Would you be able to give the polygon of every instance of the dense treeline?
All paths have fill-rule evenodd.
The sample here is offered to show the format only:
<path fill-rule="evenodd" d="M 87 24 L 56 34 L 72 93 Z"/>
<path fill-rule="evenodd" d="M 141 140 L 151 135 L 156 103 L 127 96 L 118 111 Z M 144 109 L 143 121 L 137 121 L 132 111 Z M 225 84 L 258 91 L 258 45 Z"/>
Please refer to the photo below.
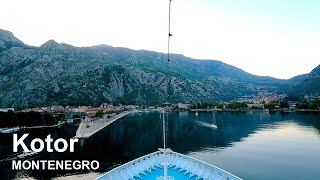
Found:
<path fill-rule="evenodd" d="M 10 112 L 0 112 L 0 128 L 10 127 L 23 126 L 33 126 L 48 125 L 52 125 L 56 124 L 59 120 L 61 120 L 64 115 L 61 114 L 59 115 L 44 114 L 35 112 L 16 112 L 18 113 Z"/>
<path fill-rule="evenodd" d="M 232 102 L 226 106 L 230 109 L 241 109 L 248 108 L 247 102 Z"/>
<path fill-rule="evenodd" d="M 310 110 L 318 109 L 320 106 L 320 99 L 316 99 L 318 100 L 309 101 L 311 102 L 301 101 L 296 104 L 296 108 L 299 109 L 312 109 Z"/>
<path fill-rule="evenodd" d="M 277 101 L 272 101 L 268 103 L 263 102 L 261 103 L 263 106 L 254 105 L 254 106 L 249 107 L 248 104 L 254 104 L 250 102 L 241 102 L 233 101 L 227 104 L 218 104 L 198 103 L 194 103 L 189 107 L 192 109 L 210 109 L 216 107 L 222 109 L 224 108 L 237 110 L 238 109 L 286 109 L 290 108 L 288 99 L 284 100 L 286 101 L 281 101 L 280 103 Z M 299 100 L 293 103 L 294 102 L 291 102 L 297 106 L 293 107 L 295 106 L 292 107 L 296 109 L 300 109 L 313 110 L 320 109 L 320 99 L 314 99 L 316 100 L 307 101 L 303 100 Z"/>

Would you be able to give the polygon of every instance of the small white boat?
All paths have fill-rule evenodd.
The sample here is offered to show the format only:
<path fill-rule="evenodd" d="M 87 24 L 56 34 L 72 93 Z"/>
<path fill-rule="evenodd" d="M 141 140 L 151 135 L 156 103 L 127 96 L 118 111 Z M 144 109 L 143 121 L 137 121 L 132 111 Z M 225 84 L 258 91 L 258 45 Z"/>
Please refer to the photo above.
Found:
<path fill-rule="evenodd" d="M 17 158 L 20 159 L 25 158 L 31 156 L 33 156 L 37 154 L 37 152 L 30 151 L 26 151 L 21 154 L 17 155 Z"/>
<path fill-rule="evenodd" d="M 218 128 L 217 125 L 211 124 L 210 127 L 214 129 L 217 129 Z"/>
<path fill-rule="evenodd" d="M 199 103 L 196 103 L 196 109 L 195 116 L 198 116 L 197 105 Z"/>
<path fill-rule="evenodd" d="M 215 115 L 214 109 L 212 112 L 213 114 L 213 123 L 211 124 L 210 125 L 211 128 L 215 129 L 219 128 L 217 126 Z"/>
<path fill-rule="evenodd" d="M 3 129 L 2 128 L 1 133 L 7 134 L 16 132 L 20 131 L 21 128 L 19 127 L 14 127 L 16 128 L 11 128 Z"/>

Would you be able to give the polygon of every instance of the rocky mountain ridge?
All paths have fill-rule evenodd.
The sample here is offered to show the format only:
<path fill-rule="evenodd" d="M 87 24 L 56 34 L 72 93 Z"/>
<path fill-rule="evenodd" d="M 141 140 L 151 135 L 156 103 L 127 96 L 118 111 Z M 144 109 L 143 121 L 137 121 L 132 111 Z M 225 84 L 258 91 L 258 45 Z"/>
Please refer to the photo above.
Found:
<path fill-rule="evenodd" d="M 289 93 L 292 94 L 298 95 L 311 94 L 316 94 L 320 95 L 320 65 L 317 66 L 317 67 L 312 70 L 309 74 L 305 75 L 303 80 L 299 83 L 290 89 Z"/>
<path fill-rule="evenodd" d="M 90 47 L 76 47 L 63 43 L 59 44 L 53 40 L 48 41 L 39 47 L 33 47 L 26 45 L 7 31 L 0 30 L 0 43 L 5 44 L 1 46 L 0 57 L 0 107 L 20 107 L 41 106 L 57 104 L 64 105 L 98 105 L 104 102 L 109 102 L 141 104 L 160 104 L 167 101 L 172 102 L 216 102 L 230 100 L 240 96 L 254 94 L 259 86 L 265 86 L 275 92 L 289 87 L 292 83 L 285 80 L 281 80 L 270 77 L 255 76 L 240 69 L 217 60 L 198 60 L 172 53 L 170 67 L 170 82 L 168 87 L 166 76 L 167 71 L 166 60 L 166 54 L 143 50 L 133 50 L 126 48 L 119 48 L 106 45 L 101 45 Z"/>

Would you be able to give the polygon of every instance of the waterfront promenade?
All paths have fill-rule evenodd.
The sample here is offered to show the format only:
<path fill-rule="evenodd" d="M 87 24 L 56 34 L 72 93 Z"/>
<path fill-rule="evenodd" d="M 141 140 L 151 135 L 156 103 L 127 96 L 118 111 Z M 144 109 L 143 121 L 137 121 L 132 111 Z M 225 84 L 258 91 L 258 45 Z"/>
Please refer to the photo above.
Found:
<path fill-rule="evenodd" d="M 130 113 L 130 111 L 126 111 L 119 114 L 113 116 L 109 118 L 108 118 L 106 114 L 103 118 L 90 122 L 88 122 L 82 121 L 79 126 L 76 132 L 76 136 L 73 138 L 88 138 L 104 128 L 112 123 L 117 120 L 125 116 Z"/>

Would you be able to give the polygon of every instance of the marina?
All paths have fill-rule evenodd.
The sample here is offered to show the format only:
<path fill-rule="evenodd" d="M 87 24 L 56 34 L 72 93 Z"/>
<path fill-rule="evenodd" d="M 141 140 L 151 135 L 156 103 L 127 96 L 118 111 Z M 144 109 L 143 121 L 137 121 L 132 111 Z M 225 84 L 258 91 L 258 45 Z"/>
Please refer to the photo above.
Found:
<path fill-rule="evenodd" d="M 59 127 L 63 125 L 65 123 L 63 122 L 58 122 L 58 123 L 54 125 L 42 126 L 31 126 L 25 127 L 27 126 L 22 127 L 6 128 L 4 128 L 0 129 L 0 133 L 7 134 L 17 132 L 21 130 L 32 129 L 50 128 Z"/>

